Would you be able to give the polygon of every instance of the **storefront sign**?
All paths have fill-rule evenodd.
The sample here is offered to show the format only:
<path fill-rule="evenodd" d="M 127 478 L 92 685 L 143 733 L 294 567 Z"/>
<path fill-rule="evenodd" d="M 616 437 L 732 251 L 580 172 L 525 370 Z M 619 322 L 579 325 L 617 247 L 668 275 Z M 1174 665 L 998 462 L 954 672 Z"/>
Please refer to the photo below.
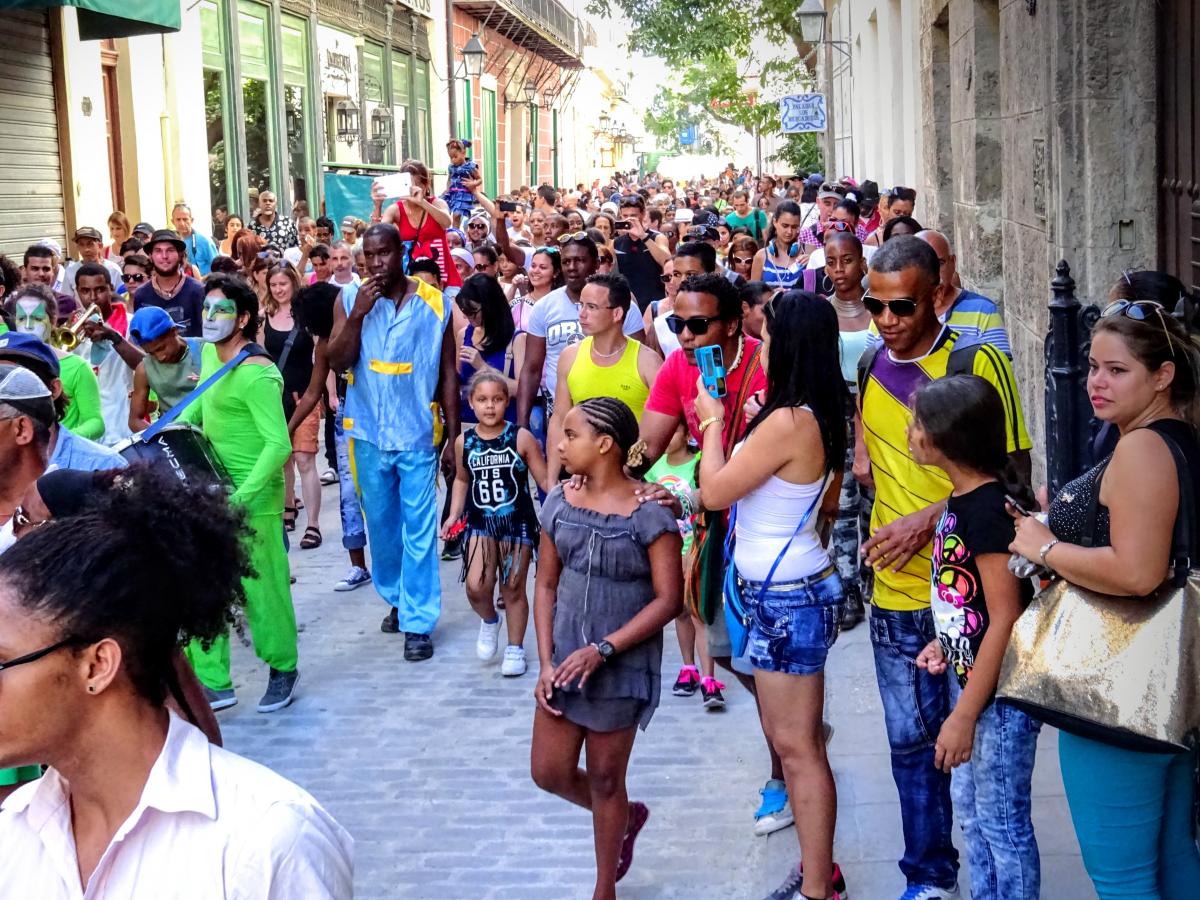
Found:
<path fill-rule="evenodd" d="M 827 120 L 826 116 L 825 95 L 813 93 L 807 94 L 785 96 L 780 100 L 781 123 L 781 133 L 786 134 L 816 132 L 824 132 Z"/>
<path fill-rule="evenodd" d="M 327 95 L 351 98 L 357 98 L 359 93 L 358 84 L 358 50 L 353 36 L 319 24 L 317 30 L 318 51 L 320 66 L 322 92 Z"/>
<path fill-rule="evenodd" d="M 417 13 L 426 17 L 432 17 L 432 0 L 396 0 L 399 4 Z"/>

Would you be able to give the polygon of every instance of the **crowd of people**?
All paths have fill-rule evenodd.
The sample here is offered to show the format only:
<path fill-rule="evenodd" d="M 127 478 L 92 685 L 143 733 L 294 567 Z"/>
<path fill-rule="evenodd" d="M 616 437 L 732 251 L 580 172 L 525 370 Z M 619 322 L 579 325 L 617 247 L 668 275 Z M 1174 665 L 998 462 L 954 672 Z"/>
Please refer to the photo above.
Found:
<path fill-rule="evenodd" d="M 1093 332 L 1088 385 L 1096 418 L 1112 427 L 1091 471 L 1045 503 L 1049 520 L 1035 518 L 1030 442 L 999 305 L 962 285 L 950 238 L 915 221 L 916 191 L 812 174 L 778 179 L 733 170 L 686 186 L 649 174 L 560 191 L 546 184 L 489 198 L 465 142 L 451 141 L 450 181 L 440 197 L 423 162 L 404 162 L 412 193 L 390 204 L 379 186 L 362 220 L 283 215 L 267 190 L 244 217 L 224 210 L 214 238 L 198 232 L 187 204 L 175 205 L 169 229 L 110 216 L 108 245 L 96 227 L 75 230 L 73 258 L 52 240 L 30 244 L 20 264 L 0 256 L 0 669 L 7 726 L 0 733 L 0 864 L 27 897 L 74 897 L 96 885 L 134 897 L 140 879 L 191 877 L 217 895 L 350 897 L 353 840 L 304 790 L 221 748 L 217 712 L 239 702 L 230 675 L 229 626 L 246 627 L 269 676 L 257 710 L 279 712 L 296 698 L 300 668 L 288 549 L 303 510 L 302 551 L 321 546 L 322 485 L 335 485 L 349 570 L 330 589 L 374 588 L 387 606 L 380 630 L 401 636 L 405 661 L 431 660 L 442 604 L 438 560 L 460 560 L 467 603 L 480 619 L 475 654 L 513 679 L 526 675 L 531 614 L 535 652 L 532 782 L 593 814 L 597 900 L 614 897 L 651 811 L 625 791 L 633 744 L 661 701 L 664 633 L 672 622 L 683 661 L 669 692 L 718 713 L 728 702 L 721 676 L 737 678 L 756 704 L 770 766 L 751 828 L 761 836 L 795 825 L 801 859 L 767 900 L 845 898 L 849 877 L 834 859 L 837 798 L 826 746 L 838 709 L 826 709 L 823 670 L 840 634 L 867 619 L 903 825 L 905 900 L 948 900 L 961 896 L 952 818 L 959 817 L 975 900 L 1038 898 L 1041 866 L 1030 810 L 1039 721 L 995 695 L 1009 636 L 1036 587 L 1009 568 L 1015 553 L 1063 579 L 1103 593 L 1144 596 L 1166 578 L 1177 511 L 1185 505 L 1172 447 L 1198 476 L 1197 347 L 1173 312 L 1185 288 L 1162 272 L 1125 272 Z M 1140 752 L 1065 732 L 1059 740 L 1064 782 L 1085 865 L 1100 897 L 1184 898 L 1200 880 L 1191 822 L 1196 777 L 1187 755 Z M 180 478 L 141 450 L 164 440 L 194 442 L 209 469 Z"/>

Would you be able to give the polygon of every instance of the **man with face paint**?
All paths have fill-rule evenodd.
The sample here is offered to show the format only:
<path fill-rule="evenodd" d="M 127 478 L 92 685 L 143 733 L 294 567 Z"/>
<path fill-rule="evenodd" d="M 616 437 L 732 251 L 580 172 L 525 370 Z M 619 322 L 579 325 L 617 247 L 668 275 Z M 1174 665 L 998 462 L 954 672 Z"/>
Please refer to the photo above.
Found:
<path fill-rule="evenodd" d="M 132 432 L 140 432 L 149 426 L 150 402 L 149 395 L 152 390 L 157 397 L 158 411 L 162 415 L 183 400 L 199 384 L 202 361 L 202 339 L 180 337 L 177 325 L 164 310 L 154 307 L 146 307 L 134 314 L 129 327 L 130 339 L 144 351 L 145 355 L 134 372 L 133 387 L 129 405 L 129 427 Z"/>
<path fill-rule="evenodd" d="M 92 367 L 99 382 L 102 414 L 106 425 L 102 443 L 111 446 L 129 437 L 129 398 L 133 383 L 133 372 L 144 357 L 142 351 L 126 340 L 129 321 L 124 304 L 114 303 L 112 288 L 99 264 L 89 262 L 82 265 L 76 274 L 77 294 L 85 309 L 94 304 L 99 311 L 82 324 L 80 342 L 73 352 Z"/>
<path fill-rule="evenodd" d="M 80 357 L 54 348 L 53 353 L 58 357 L 62 392 L 68 402 L 61 423 L 78 436 L 97 441 L 104 435 L 105 428 L 101 408 L 99 383 L 95 372 L 89 364 Z M 19 288 L 8 298 L 5 307 L 14 320 L 17 332 L 30 335 L 40 341 L 47 342 L 57 315 L 55 294 L 42 284 L 28 284 Z"/>
<path fill-rule="evenodd" d="M 267 687 L 257 707 L 259 712 L 273 712 L 292 703 L 298 679 L 297 634 L 286 548 L 282 540 L 284 495 L 283 466 L 293 452 L 281 403 L 282 375 L 262 348 L 251 343 L 259 328 L 258 299 L 251 287 L 241 278 L 216 273 L 206 280 L 202 328 L 203 338 L 201 381 L 213 374 L 247 347 L 252 354 L 206 390 L 182 414 L 180 419 L 200 425 L 235 486 L 229 501 L 244 508 L 250 533 L 246 543 L 255 577 L 245 579 L 246 615 L 257 656 L 271 667 Z M 231 679 L 228 636 L 221 636 L 207 651 L 194 641 L 186 651 L 214 710 L 230 707 L 237 702 Z"/>
<path fill-rule="evenodd" d="M 437 551 L 436 452 L 441 436 L 438 401 L 446 435 L 459 434 L 457 358 L 451 311 L 440 292 L 423 281 L 404 275 L 403 246 L 396 226 L 380 222 L 367 230 L 362 243 L 369 275 L 351 304 L 344 297 L 335 307 L 333 335 L 327 353 L 333 370 L 353 372 L 342 417 L 352 464 L 368 527 L 375 587 L 392 608 L 380 627 L 385 633 L 405 632 L 405 660 L 416 661 L 431 658 L 434 649 L 431 634 L 440 616 L 441 600 Z M 454 477 L 453 440 L 448 440 L 443 455 L 443 470 Z"/>

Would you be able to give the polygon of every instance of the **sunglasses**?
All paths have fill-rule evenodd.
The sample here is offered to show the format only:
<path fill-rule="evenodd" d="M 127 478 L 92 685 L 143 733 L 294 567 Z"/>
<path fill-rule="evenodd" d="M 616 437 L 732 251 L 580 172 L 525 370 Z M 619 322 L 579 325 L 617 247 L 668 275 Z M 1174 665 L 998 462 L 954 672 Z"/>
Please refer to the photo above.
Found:
<path fill-rule="evenodd" d="M 732 256 L 731 259 L 733 264 L 738 265 L 751 265 L 753 262 L 753 257 L 748 257 Z"/>
<path fill-rule="evenodd" d="M 1101 318 L 1117 316 L 1122 316 L 1138 321 L 1145 322 L 1150 319 L 1152 315 L 1157 315 L 1170 349 L 1173 358 L 1174 356 L 1174 344 L 1166 325 L 1162 305 L 1154 301 L 1134 301 L 1121 299 L 1113 302 L 1106 306 L 1101 313 Z M 1125 277 L 1128 283 L 1128 273 Z"/>
<path fill-rule="evenodd" d="M 712 317 L 696 316 L 685 319 L 675 315 L 668 315 L 665 320 L 670 332 L 675 335 L 681 334 L 685 328 L 695 336 L 705 335 L 713 322 L 720 321 L 718 317 Z"/>
<path fill-rule="evenodd" d="M 489 265 L 485 264 L 475 264 L 474 271 L 478 273 L 485 273 L 489 270 Z"/>
<path fill-rule="evenodd" d="M 564 245 L 571 242 L 588 239 L 588 235 L 583 231 L 580 231 L 572 233 L 566 233 L 559 236 L 557 240 L 560 245 Z"/>
<path fill-rule="evenodd" d="M 614 264 L 614 258 L 610 255 L 604 254 L 599 255 L 599 262 L 603 264 Z"/>
<path fill-rule="evenodd" d="M 660 281 L 666 285 L 675 280 L 681 280 L 686 277 L 685 273 L 677 271 L 670 274 L 662 274 L 660 277 Z"/>
<path fill-rule="evenodd" d="M 124 283 L 141 283 L 146 280 L 146 276 L 143 274 L 122 274 L 121 278 Z"/>
<path fill-rule="evenodd" d="M 485 229 L 486 225 L 483 223 L 468 223 L 468 229 Z"/>
<path fill-rule="evenodd" d="M 901 298 L 889 301 L 884 301 L 867 294 L 863 298 L 863 303 L 866 309 L 873 315 L 880 315 L 886 307 L 894 315 L 901 318 L 911 317 L 916 311 L 917 303 L 913 298 Z"/>
<path fill-rule="evenodd" d="M 854 231 L 853 230 L 852 226 L 847 222 L 840 220 L 831 220 L 826 223 L 826 230 L 831 231 L 845 233 Z"/>

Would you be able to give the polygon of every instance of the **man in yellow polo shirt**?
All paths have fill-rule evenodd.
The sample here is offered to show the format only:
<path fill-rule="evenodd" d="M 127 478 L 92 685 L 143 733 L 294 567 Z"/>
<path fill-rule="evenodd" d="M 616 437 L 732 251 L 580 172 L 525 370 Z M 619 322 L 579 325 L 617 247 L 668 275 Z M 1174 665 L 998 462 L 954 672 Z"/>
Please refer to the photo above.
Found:
<path fill-rule="evenodd" d="M 908 896 L 939 900 L 956 895 L 958 861 L 952 838 L 950 776 L 934 767 L 935 741 L 950 708 L 948 679 L 917 668 L 913 660 L 936 635 L 930 604 L 931 539 L 952 487 L 942 470 L 915 463 L 908 448 L 907 429 L 912 417 L 911 398 L 921 386 L 950 373 L 971 372 L 995 385 L 1004 403 L 1009 452 L 1019 471 L 1028 477 L 1030 441 L 1026 432 L 1011 366 L 1005 353 L 987 343 L 972 344 L 938 320 L 934 299 L 939 282 L 939 257 L 927 243 L 907 235 L 888 241 L 872 259 L 869 288 L 864 301 L 885 344 L 875 354 L 868 349 L 860 377 L 860 414 L 876 492 L 871 521 L 871 536 L 862 549 L 876 572 L 870 629 L 879 688 L 883 703 L 894 777 L 899 793 L 906 851 L 899 865 L 909 884 Z"/>

